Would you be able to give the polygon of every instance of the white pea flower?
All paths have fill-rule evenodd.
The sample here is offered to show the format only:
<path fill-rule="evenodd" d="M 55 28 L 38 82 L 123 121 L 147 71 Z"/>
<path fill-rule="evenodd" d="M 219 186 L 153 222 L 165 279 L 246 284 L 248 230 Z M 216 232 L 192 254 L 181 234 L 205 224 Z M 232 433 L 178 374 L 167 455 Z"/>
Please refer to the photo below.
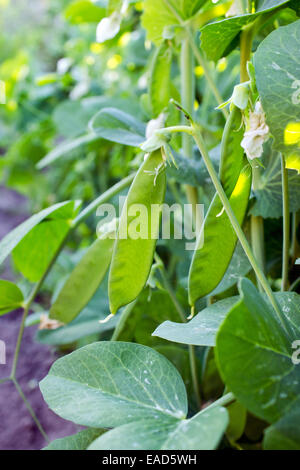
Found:
<path fill-rule="evenodd" d="M 140 147 L 143 151 L 147 153 L 151 153 L 160 148 L 164 147 L 165 144 L 168 143 L 170 139 L 170 135 L 164 133 L 159 131 L 160 130 L 155 130 L 152 134 L 145 142 L 140 145 Z"/>
<path fill-rule="evenodd" d="M 169 136 L 164 133 L 159 131 L 164 127 L 166 116 L 163 112 L 158 117 L 158 118 L 150 120 L 147 125 L 146 130 L 146 141 L 140 146 L 143 151 L 150 153 L 164 146 L 169 140 Z"/>
<path fill-rule="evenodd" d="M 96 35 L 96 39 L 98 43 L 102 43 L 106 41 L 115 37 L 119 33 L 121 25 L 122 20 L 126 13 L 129 5 L 129 0 L 124 0 L 120 11 L 115 11 L 108 17 L 103 18 L 100 22 L 97 27 Z"/>
<path fill-rule="evenodd" d="M 164 113 L 162 113 L 155 119 L 153 119 L 148 122 L 146 129 L 146 138 L 148 139 L 152 136 L 155 131 L 164 127 L 166 116 Z"/>
<path fill-rule="evenodd" d="M 65 57 L 60 59 L 59 59 L 57 63 L 57 72 L 59 75 L 63 75 L 66 74 L 72 65 L 73 64 L 73 60 L 71 58 Z"/>
<path fill-rule="evenodd" d="M 89 92 L 90 86 L 88 82 L 86 81 L 81 81 L 83 82 L 79 82 L 72 90 L 69 95 L 71 100 L 77 100 L 81 98 Z"/>
<path fill-rule="evenodd" d="M 263 152 L 263 146 L 264 142 L 268 140 L 269 136 L 269 128 L 265 120 L 265 114 L 263 110 L 260 102 L 258 101 L 255 106 L 254 111 L 250 111 L 248 123 L 246 132 L 244 133 L 244 137 L 241 144 L 245 151 L 247 156 L 250 160 L 261 157 Z"/>
<path fill-rule="evenodd" d="M 122 18 L 121 14 L 119 12 L 115 12 L 109 17 L 103 18 L 100 22 L 97 27 L 96 35 L 96 39 L 98 43 L 102 43 L 108 40 L 113 38 L 117 35 L 120 30 Z"/>

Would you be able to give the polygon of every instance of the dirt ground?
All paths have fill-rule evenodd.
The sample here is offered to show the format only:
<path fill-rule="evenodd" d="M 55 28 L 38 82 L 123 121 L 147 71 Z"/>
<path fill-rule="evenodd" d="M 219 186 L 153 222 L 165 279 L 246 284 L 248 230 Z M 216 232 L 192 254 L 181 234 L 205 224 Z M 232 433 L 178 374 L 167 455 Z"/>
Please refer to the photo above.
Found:
<path fill-rule="evenodd" d="M 17 373 L 17 377 L 25 394 L 51 441 L 57 438 L 72 434 L 78 430 L 73 423 L 62 420 L 49 410 L 43 399 L 38 386 L 39 381 L 46 375 L 51 365 L 56 358 L 55 351 L 49 347 L 35 342 L 34 337 L 36 327 L 26 328 L 22 342 Z M 17 391 L 11 381 L 0 385 L 0 450 L 39 450 L 45 445 L 45 441 L 33 421 Z M 0 239 L 26 218 L 26 202 L 17 194 L 0 186 Z M 17 311 L 0 318 L 0 339 L 6 343 L 6 365 L 0 365 L 0 379 L 9 375 L 21 318 L 22 311 Z M 0 272 L 0 278 L 11 279 L 12 275 L 7 264 Z"/>

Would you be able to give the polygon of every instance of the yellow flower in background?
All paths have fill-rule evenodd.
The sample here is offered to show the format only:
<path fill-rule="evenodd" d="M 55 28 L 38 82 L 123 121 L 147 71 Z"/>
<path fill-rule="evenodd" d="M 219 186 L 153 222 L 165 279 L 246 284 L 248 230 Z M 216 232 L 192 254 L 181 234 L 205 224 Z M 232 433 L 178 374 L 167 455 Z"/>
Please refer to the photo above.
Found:
<path fill-rule="evenodd" d="M 300 155 L 298 154 L 292 154 L 287 157 L 286 158 L 286 168 L 296 170 L 300 176 Z"/>
<path fill-rule="evenodd" d="M 202 77 L 204 74 L 204 70 L 202 66 L 198 66 L 196 67 L 195 67 L 194 71 L 196 76 L 198 77 Z"/>
<path fill-rule="evenodd" d="M 288 123 L 284 131 L 284 141 L 285 145 L 291 145 L 300 144 L 300 123 L 295 122 L 291 122 L 289 123 Z"/>
<path fill-rule="evenodd" d="M 95 43 L 92 43 L 90 47 L 90 51 L 94 54 L 100 54 L 105 48 L 106 47 L 102 44 L 94 42 Z"/>
<path fill-rule="evenodd" d="M 122 62 L 122 57 L 120 55 L 116 54 L 109 59 L 108 58 L 107 64 L 107 68 L 111 70 L 116 69 Z"/>

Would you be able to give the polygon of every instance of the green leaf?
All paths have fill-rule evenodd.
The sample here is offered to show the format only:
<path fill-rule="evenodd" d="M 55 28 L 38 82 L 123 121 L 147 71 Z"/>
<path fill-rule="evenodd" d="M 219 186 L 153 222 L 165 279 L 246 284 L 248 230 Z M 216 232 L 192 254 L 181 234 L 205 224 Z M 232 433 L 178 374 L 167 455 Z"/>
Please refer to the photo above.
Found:
<path fill-rule="evenodd" d="M 158 44 L 162 41 L 164 29 L 168 26 L 177 25 L 179 24 L 178 20 L 171 10 L 167 7 L 167 2 L 159 0 L 144 0 L 144 12 L 142 18 L 142 26 L 146 29 L 147 33 L 147 38 L 157 44 Z M 169 0 L 170 4 L 174 7 L 174 0 Z"/>
<path fill-rule="evenodd" d="M 222 57 L 223 57 L 232 42 L 238 35 L 245 26 L 251 23 L 264 13 L 268 13 L 285 4 L 290 0 L 279 1 L 277 0 L 267 0 L 259 3 L 256 13 L 252 14 L 246 14 L 225 19 L 206 25 L 201 30 L 201 47 L 205 52 L 208 59 L 216 61 Z"/>
<path fill-rule="evenodd" d="M 226 435 L 231 442 L 235 442 L 240 439 L 243 434 L 246 425 L 247 417 L 247 411 L 245 407 L 238 402 L 236 401 L 229 405 L 227 409 L 229 414 L 229 423 L 228 427 L 226 431 Z"/>
<path fill-rule="evenodd" d="M 185 348 L 178 345 L 166 344 L 162 344 L 165 343 L 161 341 L 157 337 L 155 341 L 160 341 L 160 345 L 154 347 L 155 350 L 166 357 L 176 368 L 180 374 L 182 378 L 186 388 L 188 397 L 190 397 L 190 408 L 194 410 L 198 410 L 196 401 L 196 397 L 194 395 L 195 390 L 194 389 L 192 374 L 190 360 L 190 355 L 188 349 Z M 200 377 L 201 369 L 201 362 L 196 356 L 195 361 L 195 365 L 197 372 Z"/>
<path fill-rule="evenodd" d="M 204 225 L 202 229 L 202 234 L 204 234 L 204 243 L 203 247 L 199 246 L 202 242 L 202 237 L 200 233 L 198 244 L 195 250 L 190 268 L 189 277 L 189 299 L 190 305 L 194 305 L 196 300 L 208 294 L 216 288 L 222 279 L 227 269 L 233 254 L 236 244 L 237 238 L 228 217 L 218 196 L 219 195 L 215 195 L 205 219 Z M 240 224 L 243 222 L 248 204 L 251 186 L 251 170 L 248 164 L 243 169 L 236 184 L 235 188 L 229 199 L 232 208 Z"/>
<path fill-rule="evenodd" d="M 228 423 L 228 416 L 225 408 L 215 407 L 209 410 L 205 410 L 199 413 L 189 420 L 157 420 L 149 419 L 123 425 L 109 432 L 97 439 L 90 445 L 89 450 L 212 450 L 217 447 L 226 428 Z"/>
<path fill-rule="evenodd" d="M 166 340 L 186 344 L 204 346 L 215 346 L 216 335 L 221 324 L 228 312 L 237 302 L 237 297 L 232 297 L 217 302 L 201 311 L 190 321 L 186 323 L 177 323 L 169 321 L 165 321 L 154 331 L 153 336 L 157 336 Z"/>
<path fill-rule="evenodd" d="M 204 183 L 207 176 L 207 172 L 204 166 L 202 161 L 198 161 L 190 158 L 188 158 L 176 153 L 174 156 L 176 163 L 176 168 L 175 165 L 168 166 L 167 170 L 167 174 L 171 177 L 176 181 L 183 184 L 188 184 L 196 187 Z"/>
<path fill-rule="evenodd" d="M 235 285 L 241 277 L 245 277 L 249 272 L 252 269 L 248 259 L 242 247 L 239 242 L 238 242 L 231 261 L 223 278 L 216 288 L 211 292 L 211 296 L 215 296 L 226 291 L 228 289 Z"/>
<path fill-rule="evenodd" d="M 158 211 L 151 216 L 152 206 L 162 204 L 165 196 L 166 180 L 165 170 L 162 166 L 163 162 L 160 150 L 148 156 L 141 166 L 132 184 L 122 211 L 117 238 L 114 249 L 109 278 L 109 294 L 111 313 L 116 313 L 119 308 L 130 303 L 139 295 L 146 283 L 149 276 L 152 263 L 159 230 L 160 215 Z M 160 166 L 162 170 L 158 175 L 154 174 Z"/>
<path fill-rule="evenodd" d="M 207 3 L 207 0 L 181 0 L 181 10 L 183 11 L 186 18 L 189 18 L 196 14 L 201 7 L 206 3 Z"/>
<path fill-rule="evenodd" d="M 106 16 L 106 8 L 101 8 L 93 3 L 92 1 L 86 0 L 77 0 L 68 5 L 64 12 L 65 17 L 69 22 L 73 24 L 92 23 L 98 23 L 102 18 Z"/>
<path fill-rule="evenodd" d="M 64 142 L 56 147 L 51 151 L 42 159 L 38 162 L 37 167 L 38 169 L 42 169 L 51 164 L 60 158 L 66 155 L 70 152 L 74 150 L 79 148 L 84 145 L 102 139 L 98 134 L 90 133 L 77 138 L 73 140 L 68 142 Z"/>
<path fill-rule="evenodd" d="M 90 122 L 90 129 L 98 136 L 110 141 L 125 145 L 136 147 L 145 141 L 145 131 L 146 129 L 145 124 L 135 118 L 131 115 L 115 108 L 104 108 L 95 115 Z"/>
<path fill-rule="evenodd" d="M 281 165 L 281 158 L 279 153 L 275 151 L 271 152 L 266 152 L 266 154 L 263 158 L 262 162 L 265 167 L 265 170 L 259 172 L 256 181 L 256 187 L 254 191 L 255 198 L 255 202 L 250 211 L 254 216 L 261 216 L 265 218 L 278 218 L 283 215 L 282 200 L 282 188 Z M 296 212 L 300 207 L 300 176 L 293 170 L 288 170 L 289 194 L 290 212 Z"/>
<path fill-rule="evenodd" d="M 179 17 L 182 20 L 186 20 L 194 15 L 205 2 L 207 0 L 182 0 L 178 1 L 172 0 L 145 0 L 144 5 L 144 12 L 142 18 L 142 25 L 147 31 L 147 35 L 148 39 L 158 44 L 163 40 L 163 34 L 166 27 L 180 24 Z"/>
<path fill-rule="evenodd" d="M 21 306 L 23 302 L 24 298 L 22 293 L 18 286 L 11 282 L 6 280 L 0 280 L 0 316 L 13 310 Z"/>
<path fill-rule="evenodd" d="M 256 74 L 256 82 L 266 116 L 266 120 L 274 139 L 274 148 L 281 152 L 286 156 L 295 154 L 297 158 L 298 164 L 295 168 L 299 171 L 300 165 L 300 86 L 299 74 L 297 72 L 300 55 L 300 36 L 299 32 L 300 24 L 300 20 L 287 26 L 281 27 L 270 34 L 261 44 L 258 48 L 254 56 L 254 62 Z"/>
<path fill-rule="evenodd" d="M 263 444 L 265 450 L 300 450 L 300 430 L 299 426 L 300 416 L 300 408 L 299 406 L 296 408 L 291 410 L 277 422 L 271 426 L 265 431 L 265 435 L 264 439 Z"/>
<path fill-rule="evenodd" d="M 185 388 L 181 378 L 177 371 L 171 363 L 157 352 L 147 347 L 132 343 L 114 342 L 100 342 L 86 346 L 56 361 L 51 368 L 49 373 L 40 384 L 41 391 L 50 408 L 60 416 L 79 424 L 94 427 L 115 427 L 142 419 L 166 419 L 173 422 L 178 419 L 183 419 L 187 412 L 187 400 Z"/>
<path fill-rule="evenodd" d="M 151 295 L 149 295 L 149 290 L 145 289 L 140 295 L 133 310 L 132 315 L 136 317 L 136 323 L 134 328 L 132 341 L 152 347 L 157 346 L 157 339 L 152 336 L 152 333 L 162 321 L 167 320 L 180 321 L 180 317 L 178 313 L 174 308 L 174 305 L 170 298 L 169 294 L 165 291 L 161 290 L 157 290 L 151 291 Z"/>
<path fill-rule="evenodd" d="M 46 447 L 42 450 L 86 450 L 91 443 L 102 434 L 107 431 L 104 430 L 89 428 L 83 430 L 76 434 L 59 439 L 53 441 Z"/>
<path fill-rule="evenodd" d="M 70 275 L 60 292 L 56 300 L 50 310 L 50 318 L 58 320 L 63 323 L 69 323 L 74 320 L 91 299 L 95 293 L 103 279 L 108 269 L 111 259 L 114 242 L 114 239 L 108 238 L 99 238 L 92 244 Z"/>
<path fill-rule="evenodd" d="M 171 77 L 172 55 L 172 49 L 168 43 L 169 42 L 163 42 L 156 50 L 152 63 L 150 75 L 149 91 L 153 115 L 156 117 L 168 106 L 171 95 Z"/>
<path fill-rule="evenodd" d="M 283 313 L 289 321 L 293 332 L 293 337 L 287 335 L 283 329 L 272 307 L 256 289 L 249 280 L 244 279 L 240 285 L 241 300 L 232 308 L 222 325 L 217 336 L 217 359 L 222 377 L 226 385 L 243 405 L 255 415 L 273 424 L 292 408 L 300 407 L 300 368 L 292 363 L 292 342 L 300 337 L 300 297 L 296 293 L 288 292 L 277 294 L 277 299 Z"/>
<path fill-rule="evenodd" d="M 123 3 L 123 0 L 108 0 L 107 11 L 107 15 L 110 16 L 113 12 L 118 11 L 120 11 Z"/>
<path fill-rule="evenodd" d="M 12 251 L 29 232 L 38 224 L 42 221 L 47 218 L 54 219 L 71 219 L 74 215 L 74 211 L 79 208 L 78 202 L 70 201 L 59 203 L 47 208 L 36 214 L 31 217 L 17 227 L 3 238 L 0 243 L 0 265 Z"/>
<path fill-rule="evenodd" d="M 59 246 L 66 236 L 70 229 L 70 225 L 67 220 L 59 219 L 57 220 L 43 221 L 32 229 L 21 241 L 13 251 L 12 254 L 15 266 L 23 275 L 27 279 L 31 282 L 38 282 L 46 271 L 50 262 L 54 256 Z"/>
<path fill-rule="evenodd" d="M 89 109 L 90 108 L 84 106 L 82 102 L 78 101 L 71 101 L 67 100 L 60 103 L 55 109 L 52 116 L 53 121 L 56 127 L 59 134 L 67 138 L 73 138 L 77 137 L 85 132 L 89 122 L 93 114 Z"/>

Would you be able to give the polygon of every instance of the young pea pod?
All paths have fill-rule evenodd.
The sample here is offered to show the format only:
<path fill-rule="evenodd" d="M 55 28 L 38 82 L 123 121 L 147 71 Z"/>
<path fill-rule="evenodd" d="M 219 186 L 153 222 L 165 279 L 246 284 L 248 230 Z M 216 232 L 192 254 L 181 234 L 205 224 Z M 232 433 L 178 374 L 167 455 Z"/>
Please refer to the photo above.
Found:
<path fill-rule="evenodd" d="M 67 280 L 51 308 L 49 318 L 58 320 L 63 323 L 68 323 L 74 320 L 91 299 L 105 276 L 110 263 L 114 244 L 114 239 L 103 237 L 96 240 L 90 247 L 73 271 Z"/>
<path fill-rule="evenodd" d="M 237 237 L 232 227 L 229 219 L 217 194 L 216 194 L 207 213 L 202 231 L 205 233 L 199 236 L 199 244 L 204 238 L 204 244 L 202 248 L 198 246 L 194 253 L 190 269 L 189 278 L 189 301 L 191 306 L 195 305 L 196 300 L 212 292 L 222 279 L 231 260 L 235 247 L 237 241 Z M 251 187 L 251 168 L 248 163 L 242 170 L 229 200 L 232 208 L 240 225 L 242 223 L 246 213 Z"/>
<path fill-rule="evenodd" d="M 146 283 L 151 269 L 157 239 L 159 234 L 160 212 L 160 206 L 164 200 L 166 185 L 166 173 L 160 149 L 148 156 L 139 170 L 132 184 L 122 211 L 117 238 L 114 249 L 109 278 L 109 296 L 111 313 L 115 314 L 119 308 L 130 303 L 139 295 Z"/>
<path fill-rule="evenodd" d="M 170 93 L 171 87 L 171 76 L 172 54 L 172 49 L 166 40 L 158 48 L 153 59 L 150 74 L 149 90 L 152 109 L 154 116 L 158 116 L 168 104 L 171 97 Z"/>
<path fill-rule="evenodd" d="M 223 134 L 221 146 L 220 171 L 219 172 L 220 179 L 226 194 L 229 198 L 233 191 L 242 169 L 244 165 L 244 151 L 240 144 L 243 138 L 244 131 L 242 124 L 242 118 L 241 111 L 236 106 L 232 105 L 232 110 L 226 123 Z"/>

